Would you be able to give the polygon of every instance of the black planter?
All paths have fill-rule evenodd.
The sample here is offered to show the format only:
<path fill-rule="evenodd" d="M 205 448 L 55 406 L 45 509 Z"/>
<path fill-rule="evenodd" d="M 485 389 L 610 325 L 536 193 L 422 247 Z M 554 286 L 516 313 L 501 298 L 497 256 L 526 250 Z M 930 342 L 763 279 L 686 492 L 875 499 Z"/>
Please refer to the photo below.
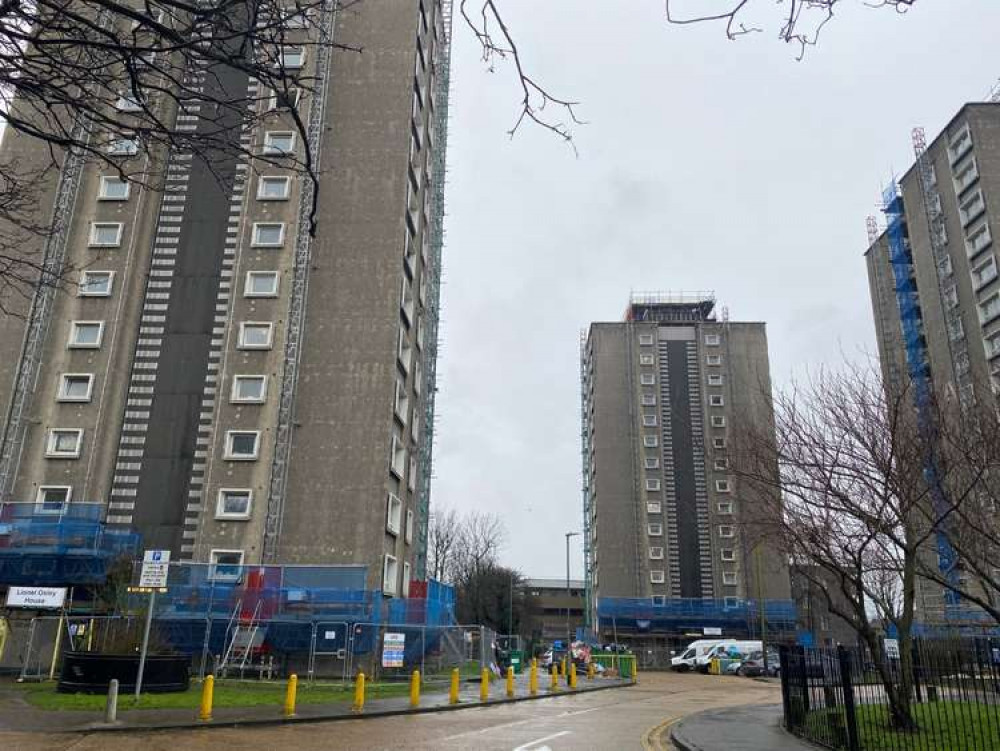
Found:
<path fill-rule="evenodd" d="M 67 693 L 106 693 L 111 679 L 118 679 L 120 693 L 134 692 L 139 663 L 139 654 L 103 654 L 65 651 L 57 691 Z M 154 693 L 178 692 L 187 691 L 190 683 L 189 669 L 190 657 L 185 655 L 147 655 L 143 678 L 143 691 Z"/>

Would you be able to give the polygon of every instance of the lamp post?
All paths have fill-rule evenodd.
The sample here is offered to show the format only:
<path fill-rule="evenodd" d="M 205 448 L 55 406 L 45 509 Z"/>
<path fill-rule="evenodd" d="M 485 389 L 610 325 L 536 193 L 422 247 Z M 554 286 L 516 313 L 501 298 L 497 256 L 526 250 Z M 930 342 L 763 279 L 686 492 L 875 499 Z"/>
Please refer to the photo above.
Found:
<path fill-rule="evenodd" d="M 567 652 L 568 662 L 572 661 L 571 645 L 573 640 L 571 631 L 570 622 L 571 589 L 570 584 L 570 538 L 582 534 L 579 532 L 565 532 L 566 544 L 566 593 L 567 597 L 566 616 L 566 630 L 568 638 L 567 643 Z"/>

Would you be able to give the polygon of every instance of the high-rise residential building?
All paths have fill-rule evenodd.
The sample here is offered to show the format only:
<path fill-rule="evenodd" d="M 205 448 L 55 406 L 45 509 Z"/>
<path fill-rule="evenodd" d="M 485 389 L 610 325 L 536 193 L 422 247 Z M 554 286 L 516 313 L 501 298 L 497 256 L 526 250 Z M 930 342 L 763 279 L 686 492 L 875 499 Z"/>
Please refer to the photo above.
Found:
<path fill-rule="evenodd" d="M 317 24 L 346 47 L 304 43 L 294 35 L 319 33 L 314 29 L 289 29 L 282 65 L 314 82 L 289 103 L 267 95 L 253 79 L 230 80 L 272 110 L 259 128 L 241 135 L 245 146 L 271 156 L 266 164 L 243 156 L 208 165 L 180 149 L 153 167 L 166 177 L 165 190 L 123 181 L 104 163 L 68 160 L 46 200 L 62 212 L 58 232 L 46 240 L 60 244 L 73 277 L 64 289 L 40 288 L 32 316 L 1 321 L 0 341 L 8 355 L 0 366 L 0 392 L 9 405 L 0 464 L 3 500 L 32 502 L 53 514 L 75 502 L 103 503 L 106 524 L 136 528 L 148 548 L 170 549 L 176 560 L 235 563 L 366 564 L 369 588 L 404 595 L 411 579 L 423 576 L 430 480 L 451 23 L 450 0 L 366 0 L 346 10 L 327 9 Z M 307 231 L 313 191 L 302 174 L 280 164 L 280 154 L 305 148 L 294 136 L 289 105 L 307 122 L 311 154 L 321 162 L 316 237 Z M 48 157 L 21 136 L 4 139 L 2 157 L 24 161 Z M 195 102 L 175 122 L 178 132 L 203 127 Z M 136 147 L 126 156 L 154 159 Z"/>
<path fill-rule="evenodd" d="M 928 408 L 930 394 L 938 397 L 939 403 L 960 405 L 964 408 L 993 403 L 1000 390 L 1000 283 L 992 226 L 1000 210 L 1000 103 L 971 103 L 962 107 L 937 137 L 928 143 L 920 129 L 914 131 L 915 164 L 883 192 L 886 226 L 883 232 L 873 217 L 869 218 L 869 248 L 865 253 L 883 378 L 891 392 L 912 394 L 918 412 Z M 920 579 L 917 606 L 926 621 L 941 617 L 947 605 L 960 605 L 954 594 L 937 584 Z M 948 576 L 959 575 L 943 538 L 935 550 L 928 550 Z"/>
<path fill-rule="evenodd" d="M 735 417 L 773 425 L 767 342 L 764 324 L 718 320 L 713 294 L 633 294 L 622 322 L 592 323 L 582 345 L 584 514 L 588 596 L 592 613 L 614 598 L 642 599 L 664 607 L 678 601 L 716 602 L 720 612 L 739 609 L 748 600 L 789 600 L 788 569 L 781 557 L 762 542 L 758 547 L 747 543 L 747 522 L 773 511 L 778 505 L 753 493 L 730 471 L 731 429 Z M 648 625 L 658 617 L 655 610 L 638 619 Z M 707 619 L 693 624 L 697 627 L 713 625 Z M 677 622 L 678 630 L 693 627 Z"/>

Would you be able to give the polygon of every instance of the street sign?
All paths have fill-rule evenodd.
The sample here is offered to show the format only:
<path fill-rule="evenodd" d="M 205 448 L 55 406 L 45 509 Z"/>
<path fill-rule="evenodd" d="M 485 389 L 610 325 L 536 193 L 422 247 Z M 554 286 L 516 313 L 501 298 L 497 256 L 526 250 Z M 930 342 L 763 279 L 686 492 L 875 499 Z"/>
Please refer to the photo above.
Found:
<path fill-rule="evenodd" d="M 703 635 L 708 636 L 722 636 L 722 631 L 721 627 L 703 627 Z"/>
<path fill-rule="evenodd" d="M 67 588 L 38 587 L 21 587 L 13 586 L 8 590 L 6 602 L 7 607 L 16 607 L 42 609 L 59 609 L 63 607 L 67 592 Z"/>
<path fill-rule="evenodd" d="M 383 644 L 382 667 L 388 668 L 395 667 L 403 667 L 405 637 L 405 633 L 398 633 L 386 632 L 383 638 Z"/>
<path fill-rule="evenodd" d="M 887 657 L 891 659 L 900 659 L 900 654 L 899 643 L 897 639 L 886 638 L 884 641 L 884 648 Z"/>
<path fill-rule="evenodd" d="M 166 588 L 169 569 L 170 551 L 166 550 L 146 550 L 144 556 L 140 577 L 139 586 L 145 588 Z"/>

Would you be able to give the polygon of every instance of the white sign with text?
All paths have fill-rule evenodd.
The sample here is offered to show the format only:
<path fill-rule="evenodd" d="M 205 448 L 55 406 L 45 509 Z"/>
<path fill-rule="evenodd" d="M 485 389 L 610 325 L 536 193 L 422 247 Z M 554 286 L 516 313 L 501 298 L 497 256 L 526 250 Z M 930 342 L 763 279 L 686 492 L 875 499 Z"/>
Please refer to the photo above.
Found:
<path fill-rule="evenodd" d="M 14 607 L 48 609 L 59 609 L 63 607 L 67 592 L 67 588 L 37 587 L 21 587 L 13 586 L 8 590 L 6 603 L 7 607 Z"/>

